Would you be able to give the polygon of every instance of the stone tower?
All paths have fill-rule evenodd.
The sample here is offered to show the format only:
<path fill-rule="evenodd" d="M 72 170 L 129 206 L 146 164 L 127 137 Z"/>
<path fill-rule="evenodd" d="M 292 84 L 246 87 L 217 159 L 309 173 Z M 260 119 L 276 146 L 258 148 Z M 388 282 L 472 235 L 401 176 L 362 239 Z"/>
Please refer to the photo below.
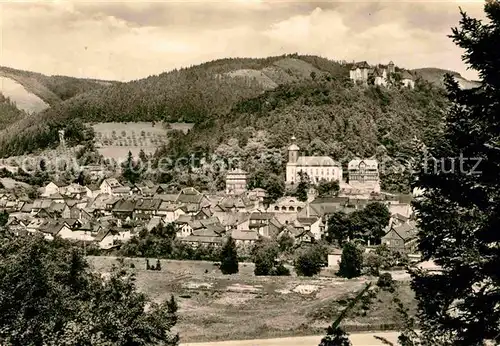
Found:
<path fill-rule="evenodd" d="M 300 148 L 295 144 L 295 140 L 296 140 L 295 136 L 292 136 L 291 140 L 292 144 L 288 147 L 288 163 L 292 163 L 293 164 L 297 163 L 298 159 L 299 152 Z"/>
<path fill-rule="evenodd" d="M 394 61 L 390 61 L 388 65 L 388 69 L 387 73 L 390 74 L 395 73 L 395 66 L 393 62 Z"/>

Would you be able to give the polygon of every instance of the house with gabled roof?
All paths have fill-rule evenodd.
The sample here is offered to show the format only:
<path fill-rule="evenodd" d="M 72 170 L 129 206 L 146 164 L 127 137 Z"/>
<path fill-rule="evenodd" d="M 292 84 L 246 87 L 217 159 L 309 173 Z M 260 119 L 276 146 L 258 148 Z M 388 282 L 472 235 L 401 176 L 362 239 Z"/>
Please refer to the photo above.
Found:
<path fill-rule="evenodd" d="M 163 217 L 164 221 L 168 223 L 173 222 L 179 218 L 179 216 L 185 214 L 182 204 L 176 204 L 166 201 L 161 201 L 156 214 L 159 216 Z"/>
<path fill-rule="evenodd" d="M 260 235 L 264 237 L 272 238 L 276 238 L 280 231 L 281 231 L 282 225 L 278 222 L 273 213 L 266 213 L 254 212 L 250 214 L 248 229 L 255 230 Z"/>
<path fill-rule="evenodd" d="M 135 201 L 130 199 L 121 199 L 114 203 L 114 204 L 111 211 L 113 216 L 123 220 L 130 219 L 134 218 L 133 217 L 134 212 L 135 208 Z"/>
<path fill-rule="evenodd" d="M 56 194 L 61 193 L 62 189 L 64 188 L 66 184 L 56 181 L 50 181 L 43 189 L 43 191 L 41 195 L 43 197 L 48 197 L 48 196 Z"/>
<path fill-rule="evenodd" d="M 160 199 L 150 198 L 140 198 L 135 202 L 135 206 L 134 210 L 133 217 L 137 219 L 151 219 L 155 215 L 156 215 L 162 202 Z"/>
<path fill-rule="evenodd" d="M 322 220 L 322 217 L 311 217 L 301 218 L 299 217 L 296 222 L 297 224 L 298 225 L 306 231 L 309 231 L 312 235 L 315 240 L 320 240 L 325 232 L 325 226 Z"/>
<path fill-rule="evenodd" d="M 408 88 L 413 89 L 415 86 L 415 77 L 406 70 L 402 72 L 401 77 L 401 81 L 404 86 Z"/>
<path fill-rule="evenodd" d="M 235 244 L 239 247 L 245 247 L 254 245 L 257 240 L 259 239 L 259 235 L 257 231 L 253 230 L 243 230 L 233 229 L 230 234 L 231 234 L 231 237 L 235 240 Z"/>
<path fill-rule="evenodd" d="M 180 239 L 183 242 L 192 245 L 193 247 L 202 246 L 214 246 L 218 247 L 222 246 L 224 237 L 223 239 L 222 233 L 217 233 L 215 229 L 211 228 L 207 229 L 208 228 L 203 228 L 194 231 L 189 235 Z"/>
<path fill-rule="evenodd" d="M 386 245 L 389 248 L 396 251 L 404 253 L 409 253 L 413 252 L 416 248 L 417 243 L 418 229 L 415 221 L 411 221 L 398 225 L 389 225 L 386 229 L 386 233 L 381 239 L 381 243 Z"/>

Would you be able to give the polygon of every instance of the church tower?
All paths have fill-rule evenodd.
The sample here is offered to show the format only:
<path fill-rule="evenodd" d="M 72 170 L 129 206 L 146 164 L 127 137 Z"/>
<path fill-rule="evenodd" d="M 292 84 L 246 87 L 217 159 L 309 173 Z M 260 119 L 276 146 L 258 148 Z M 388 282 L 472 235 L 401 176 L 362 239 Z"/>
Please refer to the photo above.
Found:
<path fill-rule="evenodd" d="M 292 164 L 296 164 L 298 160 L 298 157 L 300 148 L 295 144 L 295 140 L 297 139 L 293 135 L 291 139 L 292 143 L 288 148 L 288 163 Z"/>

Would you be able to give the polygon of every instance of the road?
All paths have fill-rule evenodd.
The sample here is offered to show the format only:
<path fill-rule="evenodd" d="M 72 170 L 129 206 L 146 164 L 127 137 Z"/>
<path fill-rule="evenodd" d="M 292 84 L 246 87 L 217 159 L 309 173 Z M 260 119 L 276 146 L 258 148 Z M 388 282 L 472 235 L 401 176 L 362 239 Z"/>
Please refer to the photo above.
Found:
<path fill-rule="evenodd" d="M 191 343 L 181 343 L 180 346 L 318 346 L 323 336 L 307 336 L 305 337 L 289 337 L 285 338 L 244 340 L 233 341 L 213 342 Z M 396 344 L 399 332 L 378 332 L 374 333 L 356 333 L 350 334 L 350 339 L 353 345 L 354 346 L 383 346 L 384 344 L 380 341 L 374 338 L 374 335 L 382 337 Z"/>

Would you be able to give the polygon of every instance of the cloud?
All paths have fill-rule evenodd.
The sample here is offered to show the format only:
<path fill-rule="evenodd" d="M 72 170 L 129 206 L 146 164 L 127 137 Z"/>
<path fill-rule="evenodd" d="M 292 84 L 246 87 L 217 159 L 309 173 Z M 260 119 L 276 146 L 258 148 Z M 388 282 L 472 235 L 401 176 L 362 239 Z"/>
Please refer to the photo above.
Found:
<path fill-rule="evenodd" d="M 399 3 L 391 2 L 304 2 L 238 0 L 222 2 L 209 0 L 148 2 L 132 1 L 124 2 L 108 1 L 60 1 L 28 3 L 0 3 L 0 64 L 50 74 L 60 74 L 108 79 L 129 80 L 218 58 L 242 56 L 257 57 L 296 52 L 307 54 L 316 54 L 336 60 L 366 60 L 373 63 L 393 60 L 400 66 L 411 68 L 432 66 L 456 70 L 468 76 L 475 75 L 466 71 L 460 59 L 461 52 L 446 36 L 459 20 L 459 4 L 473 16 L 482 16 L 482 2 L 436 2 L 416 1 Z"/>

